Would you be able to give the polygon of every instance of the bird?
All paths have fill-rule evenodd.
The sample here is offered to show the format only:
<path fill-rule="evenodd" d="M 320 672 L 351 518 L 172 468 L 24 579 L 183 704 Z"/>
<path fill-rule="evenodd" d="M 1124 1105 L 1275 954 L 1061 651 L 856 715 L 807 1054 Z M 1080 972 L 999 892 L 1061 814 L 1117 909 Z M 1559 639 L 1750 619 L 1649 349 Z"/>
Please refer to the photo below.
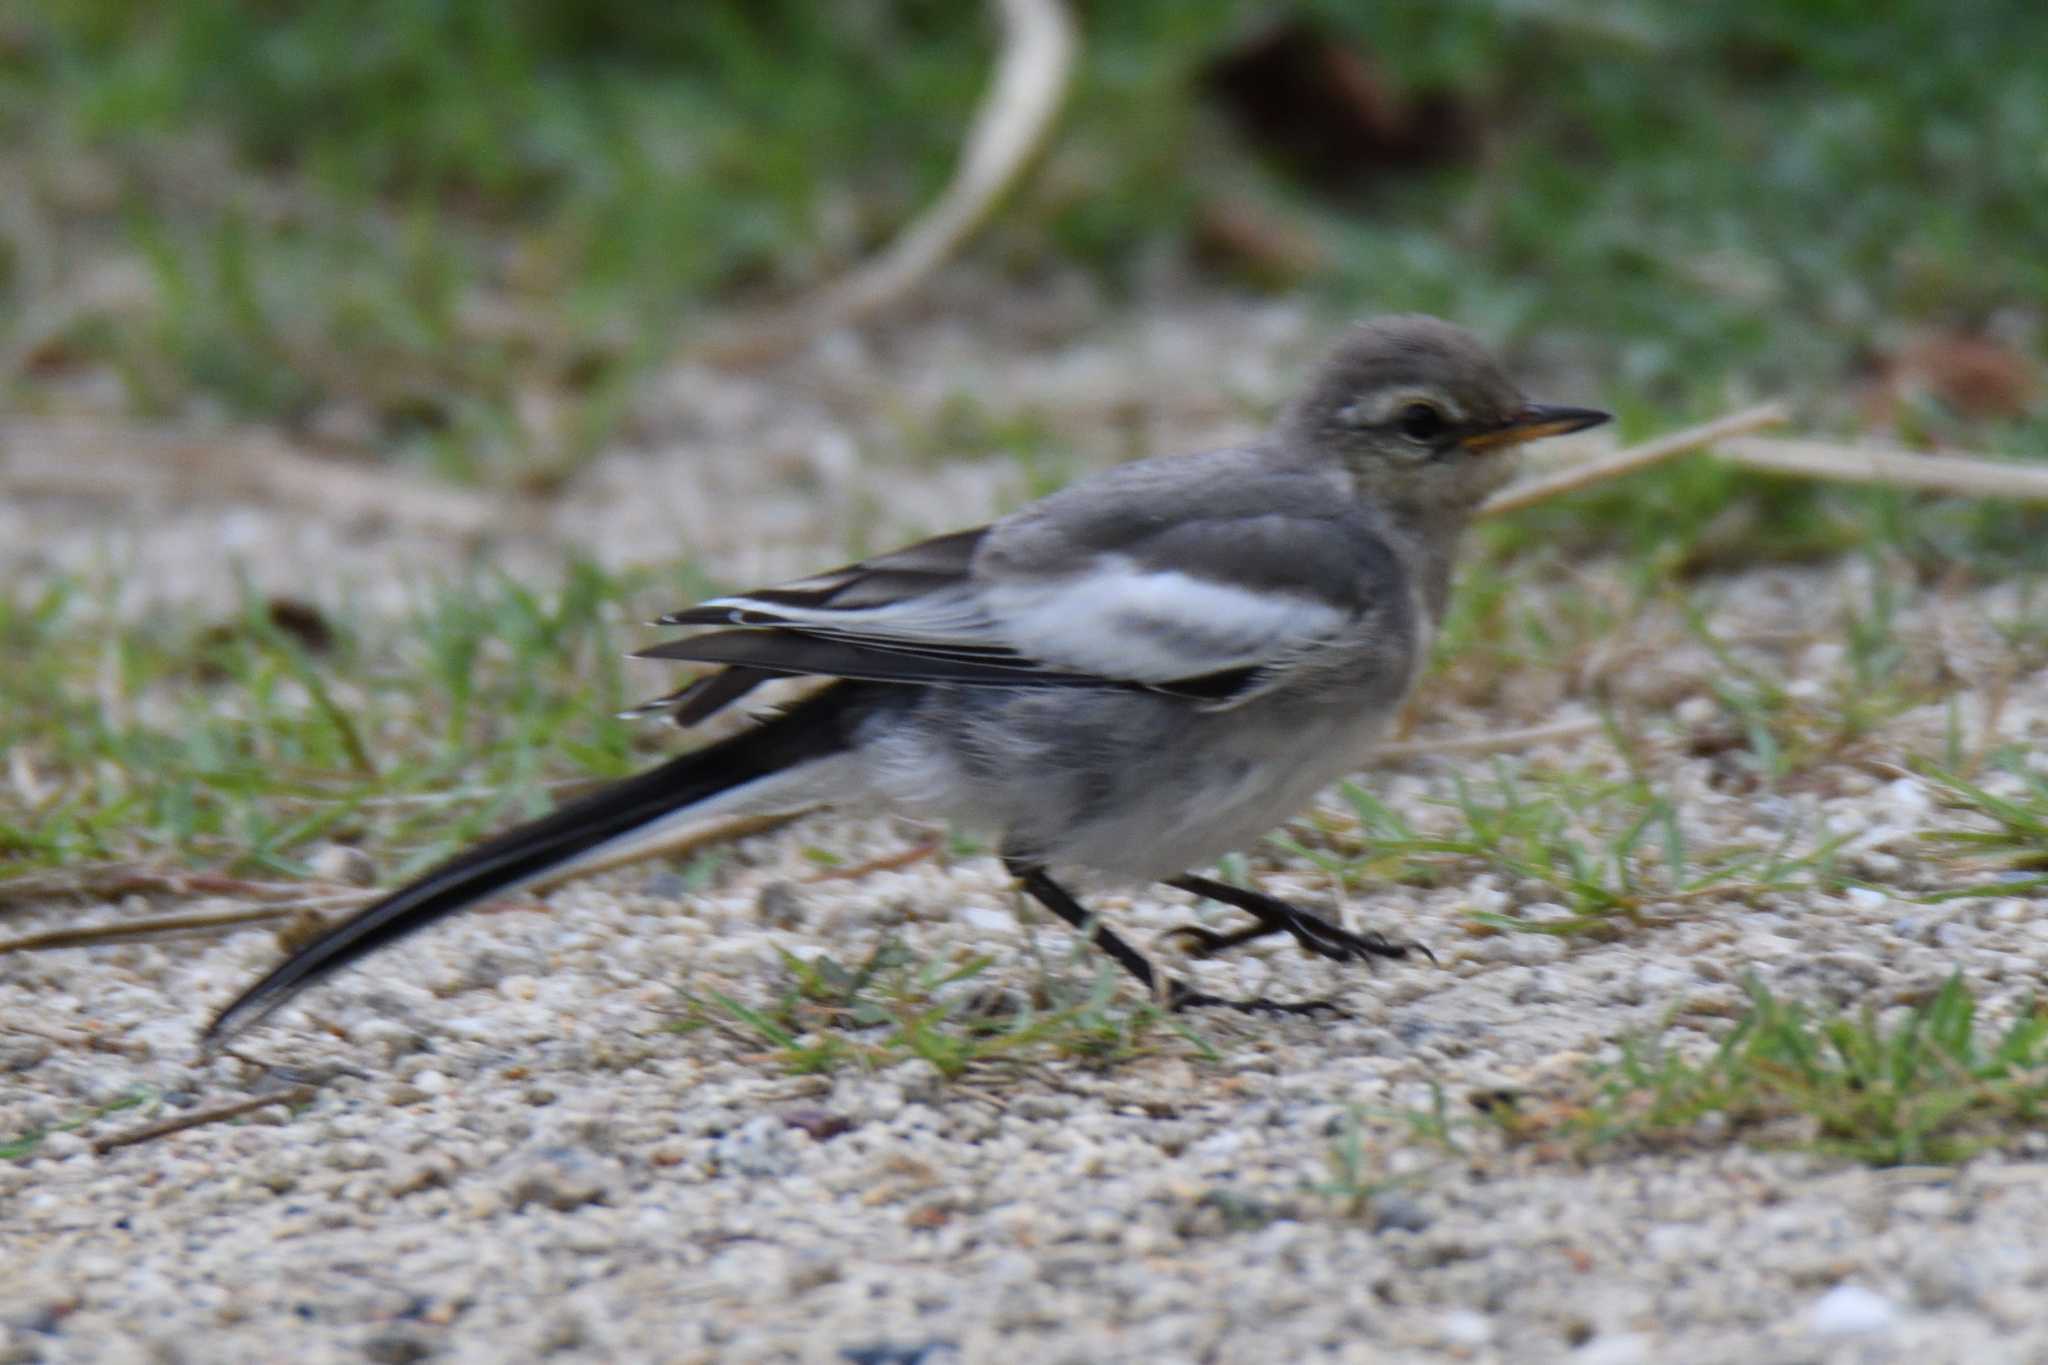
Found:
<path fill-rule="evenodd" d="M 218 1044 L 332 973 L 454 913 L 543 877 L 559 878 L 710 817 L 856 803 L 984 830 L 1021 891 L 1091 940 L 1167 1007 L 1304 1012 L 1328 1003 L 1222 999 L 1169 977 L 1068 891 L 1069 872 L 1179 888 L 1249 914 L 1238 930 L 1187 929 L 1202 953 L 1285 932 L 1308 954 L 1344 963 L 1407 955 L 1412 946 L 1195 871 L 1290 819 L 1330 783 L 1358 770 L 1423 673 L 1449 601 L 1458 542 L 1476 507 L 1512 477 L 1519 446 L 1608 421 L 1597 409 L 1530 402 L 1472 334 L 1431 316 L 1395 314 L 1348 328 L 1262 435 L 1243 445 L 1142 459 L 1097 472 L 993 521 L 800 579 L 705 601 L 654 623 L 691 630 L 639 656 L 716 668 L 640 709 L 690 727 L 733 707 L 768 680 L 803 675 L 828 681 L 734 733 L 592 792 L 457 854 L 298 948 L 219 1011 L 202 1036 Z"/>

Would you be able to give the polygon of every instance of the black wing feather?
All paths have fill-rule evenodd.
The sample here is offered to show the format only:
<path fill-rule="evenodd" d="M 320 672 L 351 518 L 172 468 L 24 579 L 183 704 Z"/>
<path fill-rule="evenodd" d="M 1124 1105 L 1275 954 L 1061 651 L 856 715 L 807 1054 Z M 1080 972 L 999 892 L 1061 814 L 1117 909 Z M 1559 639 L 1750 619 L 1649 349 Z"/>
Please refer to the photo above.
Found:
<path fill-rule="evenodd" d="M 912 682 L 1011 687 L 1064 686 L 1104 687 L 1122 685 L 1090 675 L 1058 672 L 1027 664 L 1009 664 L 949 655 L 939 650 L 892 648 L 857 639 L 814 635 L 798 628 L 723 630 L 663 643 L 637 652 L 635 657 L 724 664 L 785 674 L 808 674 L 891 682 Z"/>

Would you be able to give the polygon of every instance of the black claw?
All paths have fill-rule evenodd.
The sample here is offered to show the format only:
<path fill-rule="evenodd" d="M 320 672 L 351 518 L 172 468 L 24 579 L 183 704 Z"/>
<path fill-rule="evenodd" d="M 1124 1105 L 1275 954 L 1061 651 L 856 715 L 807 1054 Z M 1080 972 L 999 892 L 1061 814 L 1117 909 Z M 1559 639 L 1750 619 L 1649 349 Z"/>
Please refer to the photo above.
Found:
<path fill-rule="evenodd" d="M 1270 932 L 1263 925 L 1227 933 L 1192 924 L 1187 924 L 1168 931 L 1163 938 L 1186 938 L 1193 941 L 1193 945 L 1185 950 L 1190 957 L 1209 957 Z"/>
<path fill-rule="evenodd" d="M 1293 1002 L 1275 1001 L 1261 997 L 1246 999 L 1230 999 L 1195 990 L 1177 981 L 1169 982 L 1167 1008 L 1173 1012 L 1201 1008 L 1225 1008 L 1245 1013 L 1272 1016 L 1351 1018 L 1350 1013 L 1331 1000 L 1323 999 Z"/>
<path fill-rule="evenodd" d="M 1340 962 L 1364 961 L 1376 957 L 1401 959 L 1416 950 L 1436 961 L 1424 945 L 1399 942 L 1377 933 L 1356 934 L 1318 915 L 1267 895 L 1196 876 L 1186 876 L 1167 884 L 1243 910 L 1255 916 L 1257 923 L 1236 931 L 1220 932 L 1193 925 L 1171 931 L 1176 935 L 1186 935 L 1196 941 L 1195 955 L 1204 956 L 1274 933 L 1287 932 L 1306 953 Z"/>

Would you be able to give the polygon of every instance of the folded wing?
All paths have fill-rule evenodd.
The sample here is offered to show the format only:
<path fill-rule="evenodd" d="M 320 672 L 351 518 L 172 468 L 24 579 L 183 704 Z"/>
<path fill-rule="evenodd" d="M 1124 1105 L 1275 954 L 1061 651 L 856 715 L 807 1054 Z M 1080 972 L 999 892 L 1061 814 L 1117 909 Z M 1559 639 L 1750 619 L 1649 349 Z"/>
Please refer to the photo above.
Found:
<path fill-rule="evenodd" d="M 1219 505 L 1174 506 L 1164 517 L 1144 489 L 1078 486 L 1002 523 L 924 541 L 893 553 L 774 587 L 712 600 L 662 618 L 661 624 L 720 628 L 643 650 L 640 656 L 724 665 L 727 669 L 653 705 L 698 720 L 772 675 L 800 674 L 973 687 L 1142 688 L 1226 704 L 1252 694 L 1293 661 L 1352 628 L 1371 604 L 1367 584 L 1385 585 L 1392 558 L 1381 541 L 1327 494 L 1239 479 L 1225 483 Z"/>

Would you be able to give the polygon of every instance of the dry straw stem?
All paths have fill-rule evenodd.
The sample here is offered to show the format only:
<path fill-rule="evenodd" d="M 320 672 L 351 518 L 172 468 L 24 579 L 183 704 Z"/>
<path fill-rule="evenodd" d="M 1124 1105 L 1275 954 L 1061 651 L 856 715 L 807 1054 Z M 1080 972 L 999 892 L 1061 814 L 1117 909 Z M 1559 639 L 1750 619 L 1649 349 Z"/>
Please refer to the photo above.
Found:
<path fill-rule="evenodd" d="M 1604 723 L 1596 718 L 1582 718 L 1526 728 L 1466 735 L 1449 735 L 1381 744 L 1372 749 L 1371 758 L 1377 762 L 1396 762 L 1418 757 L 1454 755 L 1468 756 L 1510 752 L 1582 738 L 1600 731 Z"/>
<path fill-rule="evenodd" d="M 1787 419 L 1783 405 L 1774 402 L 1751 408 L 1620 451 L 1511 486 L 1482 505 L 1478 516 L 1495 516 L 1514 511 L 1660 463 L 1678 455 L 1711 446 L 1718 457 L 1748 468 L 1815 480 L 1909 488 L 1954 495 L 2048 502 L 2048 467 L 1962 454 L 1919 454 L 1876 446 L 1843 444 L 1806 438 L 1761 437 L 1748 434 Z"/>
<path fill-rule="evenodd" d="M 1490 517 L 1522 509 L 1583 488 L 1631 473 L 1695 450 L 1787 420 L 1789 415 L 1783 403 L 1770 402 L 1669 434 L 1626 449 L 1511 486 L 1482 504 L 1476 515 Z"/>
<path fill-rule="evenodd" d="M 309 892 L 321 889 L 321 883 L 257 881 L 226 874 L 122 862 L 96 864 L 45 873 L 32 873 L 0 880 L 0 914 L 20 905 L 79 898 L 110 900 L 133 894 L 212 895 L 230 896 L 246 900 L 303 900 Z M 335 886 L 330 890 L 346 894 L 347 888 Z"/>
<path fill-rule="evenodd" d="M 1073 25 L 1059 0 L 994 0 L 1005 32 L 998 68 L 976 118 L 955 176 L 937 201 L 883 251 L 813 297 L 775 314 L 713 334 L 693 350 L 698 358 L 735 364 L 760 363 L 785 355 L 823 332 L 866 318 L 906 296 L 943 263 L 984 223 L 996 204 L 1031 161 L 1055 121 L 1074 62 L 1077 42 Z"/>
<path fill-rule="evenodd" d="M 109 1151 L 166 1136 L 206 1124 L 234 1118 L 276 1105 L 296 1106 L 310 1102 L 317 1093 L 317 1086 L 302 1084 L 275 1093 L 246 1099 L 205 1109 L 192 1111 L 93 1140 L 92 1147 L 95 1154 L 103 1155 Z"/>
<path fill-rule="evenodd" d="M 1924 455 L 1870 446 L 1844 445 L 1807 439 L 1751 438 L 1727 441 L 1718 452 L 1724 458 L 1747 467 L 1806 478 L 1922 489 L 1959 495 L 2048 501 L 2048 468 L 1974 456 L 1950 454 Z"/>
<path fill-rule="evenodd" d="M 355 908 L 375 898 L 367 893 L 351 893 L 345 896 L 213 913 L 152 917 L 104 925 L 77 927 L 0 940 L 0 957 L 14 953 L 91 946 L 192 933 L 217 933 L 246 925 L 290 918 L 301 913 Z"/>

